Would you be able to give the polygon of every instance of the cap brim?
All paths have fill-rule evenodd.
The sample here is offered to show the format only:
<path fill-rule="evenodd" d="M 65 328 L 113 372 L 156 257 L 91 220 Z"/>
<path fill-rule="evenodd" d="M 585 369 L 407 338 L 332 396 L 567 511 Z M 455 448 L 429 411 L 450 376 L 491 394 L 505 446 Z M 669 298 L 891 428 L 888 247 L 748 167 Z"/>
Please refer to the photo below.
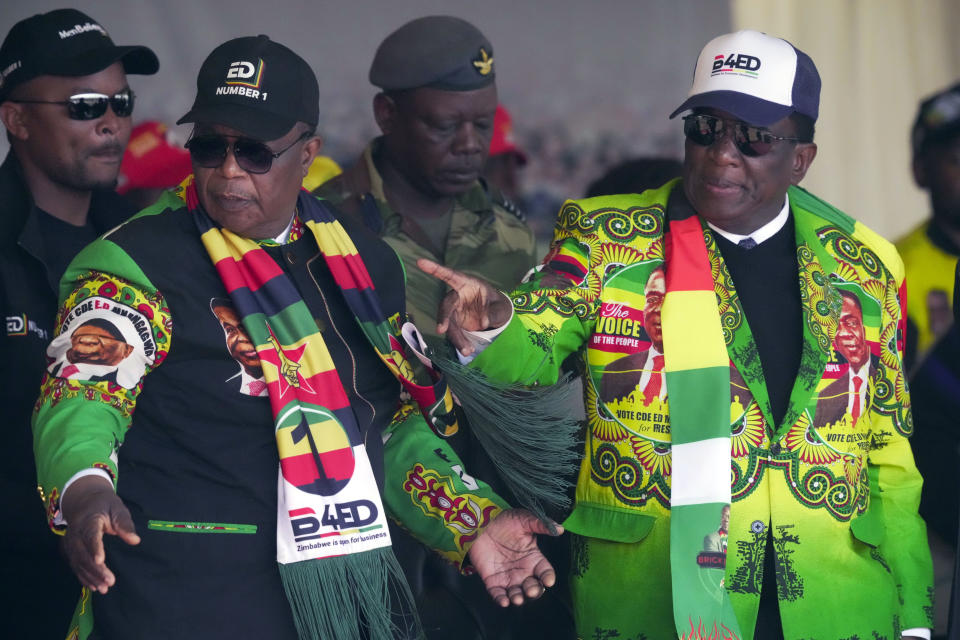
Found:
<path fill-rule="evenodd" d="M 780 104 L 767 101 L 735 91 L 714 91 L 698 94 L 690 97 L 670 114 L 670 119 L 685 111 L 697 108 L 711 108 L 725 111 L 742 121 L 753 125 L 768 126 L 792 114 L 795 110 L 790 106 Z"/>
<path fill-rule="evenodd" d="M 99 72 L 117 61 L 122 62 L 126 74 L 134 74 L 151 75 L 157 72 L 159 68 L 159 62 L 157 57 L 151 49 L 143 46 L 110 46 L 95 49 L 67 58 L 62 58 L 43 65 L 39 75 L 83 76 Z"/>
<path fill-rule="evenodd" d="M 928 145 L 936 145 L 951 142 L 960 136 L 960 120 L 958 120 L 935 129 L 929 130 L 924 130 L 921 136 L 915 141 L 914 148 L 914 153 L 918 152 Z"/>
<path fill-rule="evenodd" d="M 177 121 L 176 124 L 193 123 L 220 125 L 234 129 L 246 136 L 256 140 L 267 141 L 275 140 L 284 136 L 295 126 L 296 120 L 291 119 L 236 104 L 221 104 L 195 107 Z"/>

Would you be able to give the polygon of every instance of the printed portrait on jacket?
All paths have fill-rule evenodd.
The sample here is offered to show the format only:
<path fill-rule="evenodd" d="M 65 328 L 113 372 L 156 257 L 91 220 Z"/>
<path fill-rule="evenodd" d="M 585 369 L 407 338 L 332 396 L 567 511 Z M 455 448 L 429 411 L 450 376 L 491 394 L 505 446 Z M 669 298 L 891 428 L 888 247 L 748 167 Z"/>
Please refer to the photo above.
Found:
<path fill-rule="evenodd" d="M 819 392 L 813 424 L 818 426 L 834 424 L 846 418 L 851 428 L 856 428 L 858 422 L 869 408 L 872 393 L 876 383 L 877 368 L 879 363 L 879 344 L 868 341 L 865 328 L 863 304 L 859 296 L 851 290 L 839 289 L 842 302 L 837 331 L 833 342 L 834 358 L 827 366 L 825 376 L 835 378 Z"/>
<path fill-rule="evenodd" d="M 659 267 L 651 272 L 644 288 L 644 302 L 641 321 L 638 326 L 629 327 L 640 340 L 646 339 L 648 346 L 643 350 L 618 358 L 607 365 L 600 379 L 600 398 L 607 403 L 627 400 L 647 408 L 656 401 L 657 408 L 665 401 L 667 393 L 664 373 L 663 340 L 661 321 L 661 312 L 666 291 L 664 270 Z M 630 316 L 622 307 L 618 309 L 610 305 L 605 305 L 601 317 L 605 312 L 609 314 L 605 323 L 614 329 L 618 319 L 621 327 Z M 626 333 L 622 328 L 617 333 Z"/>
<path fill-rule="evenodd" d="M 147 319 L 137 310 L 104 297 L 94 296 L 79 303 L 64 318 L 57 336 L 47 348 L 48 373 L 61 378 L 95 382 L 106 381 L 129 389 L 133 388 L 144 374 L 145 367 L 153 363 L 156 347 Z"/>
<path fill-rule="evenodd" d="M 717 529 L 711 532 L 704 537 L 702 550 L 706 552 L 727 554 L 727 543 L 730 518 L 730 504 L 722 505 L 719 525 Z"/>
<path fill-rule="evenodd" d="M 238 372 L 225 381 L 231 381 L 239 378 L 239 392 L 245 395 L 256 396 L 268 396 L 267 386 L 263 379 L 263 371 L 257 351 L 241 321 L 239 316 L 229 299 L 215 297 L 210 300 L 210 308 L 223 330 L 226 347 L 231 356 L 239 366 Z"/>

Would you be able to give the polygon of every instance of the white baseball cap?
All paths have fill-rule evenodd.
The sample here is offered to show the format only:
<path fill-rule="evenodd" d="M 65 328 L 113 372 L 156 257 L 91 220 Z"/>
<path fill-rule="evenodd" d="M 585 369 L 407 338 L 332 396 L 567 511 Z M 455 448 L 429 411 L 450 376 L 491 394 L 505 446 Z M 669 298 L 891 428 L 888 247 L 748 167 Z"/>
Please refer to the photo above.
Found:
<path fill-rule="evenodd" d="M 684 111 L 700 107 L 716 108 L 725 111 L 750 124 L 764 126 L 777 122 L 795 112 L 817 120 L 821 82 L 816 68 L 810 57 L 785 40 L 752 30 L 744 30 L 714 38 L 701 51 L 694 72 L 693 84 L 687 98 L 669 117 L 673 118 Z"/>

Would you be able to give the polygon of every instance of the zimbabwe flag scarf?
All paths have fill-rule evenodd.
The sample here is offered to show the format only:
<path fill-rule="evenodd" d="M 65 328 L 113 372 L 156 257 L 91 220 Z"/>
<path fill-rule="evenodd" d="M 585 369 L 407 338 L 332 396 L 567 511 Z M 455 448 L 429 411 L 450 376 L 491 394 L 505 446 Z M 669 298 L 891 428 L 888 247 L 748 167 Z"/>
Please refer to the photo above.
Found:
<path fill-rule="evenodd" d="M 398 631 L 390 616 L 396 606 L 406 622 L 417 617 L 413 597 L 391 549 L 386 517 L 359 427 L 328 350 L 311 313 L 290 278 L 259 244 L 216 225 L 201 207 L 191 179 L 183 196 L 201 232 L 202 240 L 259 354 L 274 418 L 280 465 L 278 476 L 277 556 L 281 576 L 300 638 L 307 640 L 393 639 Z M 305 232 L 312 233 L 335 280 L 361 328 L 381 358 L 419 402 L 435 409 L 452 409 L 452 399 L 441 382 L 436 387 L 420 387 L 412 383 L 412 372 L 383 314 L 372 281 L 350 237 L 328 209 L 306 191 L 300 191 L 297 207 Z"/>
<path fill-rule="evenodd" d="M 729 640 L 742 638 L 727 592 L 723 585 L 725 553 L 703 549 L 705 536 L 717 532 L 724 510 L 730 507 L 731 444 L 729 359 L 723 335 L 703 229 L 698 216 L 692 215 L 680 220 L 670 220 L 669 232 L 665 235 L 666 291 L 662 312 L 665 378 L 668 389 L 672 444 L 671 523 L 670 547 L 674 620 L 680 640 L 707 639 Z"/>

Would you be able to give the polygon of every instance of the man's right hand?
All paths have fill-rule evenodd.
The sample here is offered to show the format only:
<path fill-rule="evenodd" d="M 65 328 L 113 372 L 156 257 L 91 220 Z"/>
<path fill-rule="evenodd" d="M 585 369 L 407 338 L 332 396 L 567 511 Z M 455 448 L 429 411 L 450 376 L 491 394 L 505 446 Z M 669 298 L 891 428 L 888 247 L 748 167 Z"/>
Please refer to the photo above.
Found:
<path fill-rule="evenodd" d="M 482 331 L 503 326 L 511 319 L 512 303 L 506 296 L 484 280 L 454 270 L 430 260 L 421 258 L 417 260 L 417 266 L 424 272 L 445 282 L 451 289 L 441 303 L 438 313 L 438 321 L 437 332 L 447 337 L 451 344 L 464 356 L 472 355 L 474 349 L 472 343 L 464 336 L 463 331 Z"/>
<path fill-rule="evenodd" d="M 106 565 L 103 538 L 104 533 L 118 536 L 126 543 L 132 545 L 139 544 L 140 538 L 136 533 L 130 513 L 121 500 L 116 494 L 110 481 L 99 475 L 83 476 L 70 485 L 61 500 L 64 518 L 67 522 L 67 530 L 62 547 L 72 569 L 83 586 L 103 594 L 116 582 L 115 576 Z"/>

